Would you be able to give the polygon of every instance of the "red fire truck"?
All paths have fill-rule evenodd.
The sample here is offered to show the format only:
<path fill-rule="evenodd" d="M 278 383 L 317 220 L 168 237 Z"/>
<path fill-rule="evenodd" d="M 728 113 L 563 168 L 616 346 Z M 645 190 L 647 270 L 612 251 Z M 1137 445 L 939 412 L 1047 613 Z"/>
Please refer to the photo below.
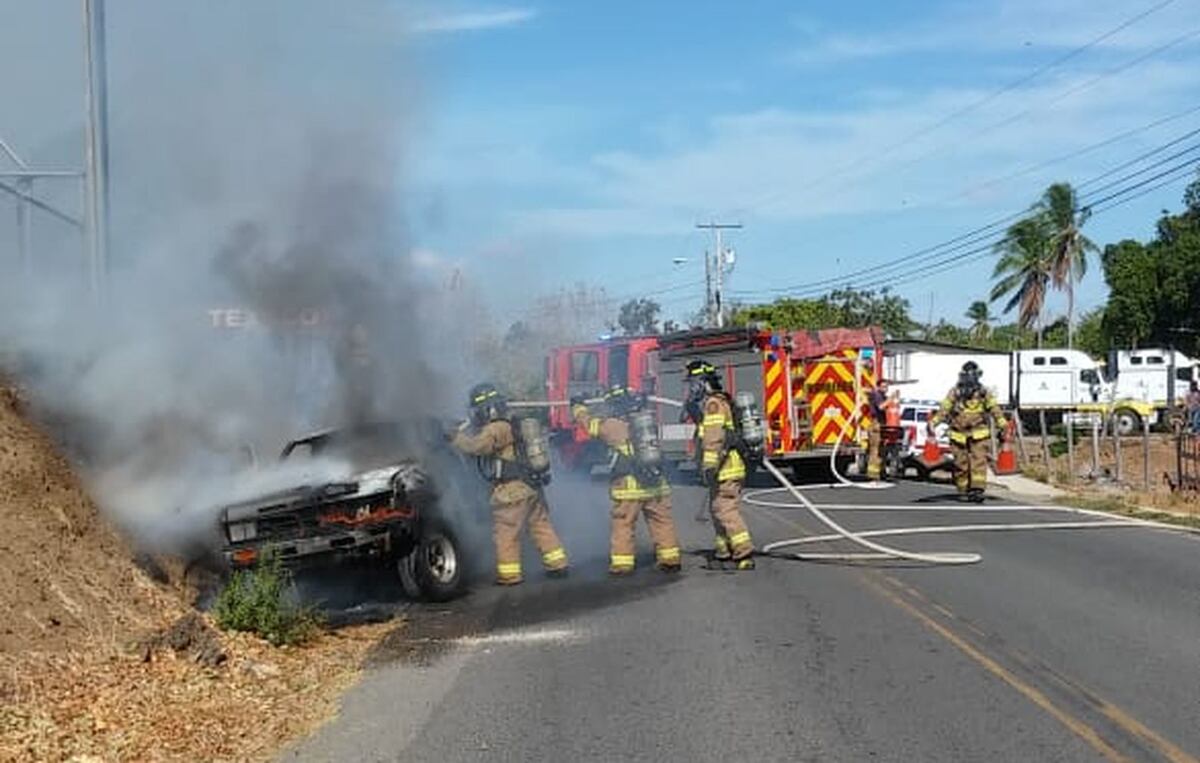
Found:
<path fill-rule="evenodd" d="M 684 368 L 689 361 L 702 357 L 723 372 L 725 390 L 732 395 L 744 390 L 752 392 L 759 404 L 766 433 L 766 456 L 778 464 L 799 462 L 815 458 L 827 458 L 835 444 L 844 439 L 842 450 L 850 459 L 864 439 L 863 425 L 869 420 L 866 399 L 881 371 L 882 331 L 876 328 L 781 332 L 745 328 L 686 332 L 661 338 L 658 353 L 658 393 L 667 398 L 681 398 L 684 393 Z M 661 410 L 663 452 L 681 464 L 693 458 L 693 424 L 679 421 L 678 411 Z M 859 418 L 853 417 L 856 408 L 861 411 Z"/>
<path fill-rule="evenodd" d="M 616 383 L 678 401 L 684 397 L 684 366 L 693 359 L 706 359 L 724 373 L 725 389 L 732 395 L 741 390 L 752 391 L 763 413 L 767 455 L 774 463 L 794 463 L 813 458 L 826 458 L 839 439 L 844 439 L 843 451 L 851 458 L 862 440 L 867 414 L 866 397 L 881 372 L 883 334 L 879 328 L 784 332 L 753 328 L 684 331 L 662 337 L 624 339 L 552 349 L 547 361 L 547 400 L 565 400 L 576 394 L 591 396 Z M 684 467 L 693 459 L 694 424 L 681 420 L 680 408 L 658 405 L 664 455 Z M 569 412 L 560 406 L 552 410 L 550 419 L 555 442 L 567 463 L 592 462 L 584 437 L 574 429 Z M 856 407 L 863 412 L 852 422 Z"/>
<path fill-rule="evenodd" d="M 551 349 L 546 359 L 546 400 L 565 401 L 575 396 L 598 397 L 608 388 L 617 384 L 650 394 L 656 391 L 658 337 L 620 337 L 585 344 L 564 346 Z M 588 446 L 586 434 L 576 431 L 570 412 L 564 405 L 550 408 L 549 417 L 551 439 L 566 464 L 574 466 L 584 459 L 588 462 L 603 460 L 603 448 L 597 445 Z"/>

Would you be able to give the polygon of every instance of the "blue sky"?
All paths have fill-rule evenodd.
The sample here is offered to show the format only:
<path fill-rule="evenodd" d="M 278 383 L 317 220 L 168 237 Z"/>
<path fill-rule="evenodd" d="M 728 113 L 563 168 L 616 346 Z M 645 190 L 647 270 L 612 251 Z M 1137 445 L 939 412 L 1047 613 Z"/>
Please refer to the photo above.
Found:
<path fill-rule="evenodd" d="M 771 295 L 770 289 L 831 279 L 942 241 L 1029 205 L 1049 182 L 1079 182 L 1200 126 L 1198 112 L 1081 156 L 998 184 L 990 181 L 1200 104 L 1200 37 L 1178 38 L 1200 27 L 1200 4 L 1192 0 L 1170 2 L 1100 43 L 917 139 L 896 144 L 1156 6 L 1159 2 L 984 0 L 977 2 L 802 3 L 629 2 L 435 6 L 418 23 L 416 51 L 434 74 L 428 142 L 418 146 L 414 181 L 420 197 L 438 199 L 433 224 L 416 226 L 423 257 L 458 264 L 469 277 L 488 285 L 519 282 L 521 290 L 491 289 L 508 310 L 532 292 L 586 280 L 621 296 L 655 291 L 673 317 L 693 311 L 701 299 L 702 251 L 710 242 L 693 224 L 711 218 L 743 222 L 745 229 L 729 237 L 739 257 L 729 287 L 747 300 Z M 895 286 L 912 301 L 915 315 L 961 319 L 967 304 L 989 290 L 989 258 Z M 1086 230 L 1097 243 L 1150 235 L 1159 209 L 1178 207 L 1184 180 L 1093 218 Z M 1105 294 L 1098 261 L 1080 289 L 1084 307 L 1099 305 Z"/>
<path fill-rule="evenodd" d="M 482 293 L 501 322 L 518 317 L 533 298 L 581 282 L 603 287 L 615 298 L 651 295 L 676 319 L 694 312 L 702 303 L 702 253 L 712 241 L 693 226 L 714 218 L 746 225 L 727 239 L 739 256 L 728 287 L 741 300 L 771 298 L 787 287 L 823 283 L 936 244 L 1028 206 L 1051 181 L 1082 181 L 1200 127 L 1200 110 L 1141 131 L 1148 124 L 1200 106 L 1200 0 L 977 0 L 973 2 L 566 2 L 265 0 L 257 1 L 109 0 L 110 75 L 113 81 L 114 215 L 160 249 L 179 236 L 164 196 L 171 183 L 182 185 L 184 207 L 209 200 L 223 179 L 226 205 L 249 204 L 258 169 L 309 160 L 299 134 L 305 122 L 388 123 L 400 150 L 397 173 L 415 261 L 440 279 L 457 270 Z M 0 135 L 43 166 L 77 166 L 81 68 L 77 0 L 0 1 Z M 912 301 L 914 316 L 956 319 L 990 288 L 991 257 L 927 276 L 903 267 L 874 280 L 907 274 L 894 288 Z M 1159 209 L 1178 208 L 1185 178 L 1094 218 L 1085 230 L 1101 245 L 1127 237 L 1149 238 Z M 1095 260 L 1079 295 L 1085 308 L 1104 301 L 1101 269 Z M 1138 133 L 1075 158 L 1039 168 L 1039 164 L 1130 130 Z M 1037 76 L 1036 71 L 1127 22 L 1126 27 Z M 76 192 L 59 189 L 51 198 L 74 204 Z M 11 221 L 1 201 L 0 237 Z"/>

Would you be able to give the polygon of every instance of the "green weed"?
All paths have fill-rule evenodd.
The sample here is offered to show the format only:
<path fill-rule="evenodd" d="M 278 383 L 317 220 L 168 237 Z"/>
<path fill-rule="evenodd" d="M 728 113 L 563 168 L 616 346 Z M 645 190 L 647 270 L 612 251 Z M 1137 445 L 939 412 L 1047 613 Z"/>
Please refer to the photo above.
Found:
<path fill-rule="evenodd" d="M 275 646 L 301 644 L 313 637 L 321 625 L 319 615 L 311 608 L 294 604 L 287 599 L 287 590 L 292 583 L 291 575 L 277 555 L 269 554 L 261 557 L 253 569 L 235 571 L 215 602 L 214 615 L 217 623 L 222 629 L 254 633 Z"/>

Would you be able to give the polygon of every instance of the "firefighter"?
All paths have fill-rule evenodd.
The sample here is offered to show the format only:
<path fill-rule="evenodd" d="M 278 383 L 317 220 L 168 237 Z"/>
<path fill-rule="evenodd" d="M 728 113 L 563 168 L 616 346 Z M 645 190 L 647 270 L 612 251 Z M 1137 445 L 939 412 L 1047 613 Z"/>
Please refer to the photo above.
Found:
<path fill-rule="evenodd" d="M 541 554 L 544 567 L 550 577 L 564 577 L 568 569 L 567 555 L 552 525 L 540 483 L 533 479 L 529 469 L 520 461 L 517 437 L 508 416 L 506 399 L 492 384 L 482 383 L 472 389 L 469 396 L 470 419 L 450 436 L 451 444 L 464 453 L 478 457 L 481 471 L 492 486 L 491 499 L 497 566 L 496 582 L 500 585 L 515 585 L 523 582 L 519 536 L 526 521 L 534 542 Z"/>
<path fill-rule="evenodd" d="M 867 477 L 871 480 L 877 480 L 881 477 L 882 469 L 883 449 L 882 428 L 885 424 L 886 408 L 888 401 L 888 382 L 881 379 L 877 385 L 868 394 L 868 403 L 870 419 L 867 425 L 868 436 L 867 459 Z"/>
<path fill-rule="evenodd" d="M 670 486 L 660 465 L 649 454 L 651 449 L 657 449 L 657 422 L 650 418 L 645 422 L 634 421 L 633 416 L 644 411 L 646 399 L 617 384 L 605 394 L 606 416 L 593 416 L 587 406 L 578 400 L 572 401 L 572 415 L 577 425 L 586 430 L 590 437 L 598 439 L 610 448 L 612 468 L 610 488 L 612 525 L 609 573 L 614 576 L 630 575 L 635 569 L 635 530 L 638 517 L 644 515 L 654 547 L 657 569 L 666 572 L 678 572 L 681 568 L 681 552 L 672 513 Z"/>
<path fill-rule="evenodd" d="M 931 437 L 936 426 L 943 421 L 949 422 L 949 434 L 955 467 L 955 482 L 959 493 L 974 502 L 982 501 L 987 475 L 987 447 L 990 440 L 989 416 L 997 429 L 1003 431 L 1007 424 L 1005 417 L 991 392 L 980 383 L 982 371 L 974 361 L 967 361 L 960 371 L 957 385 L 951 389 L 939 408 L 928 420 L 928 428 Z"/>
<path fill-rule="evenodd" d="M 746 466 L 737 446 L 738 441 L 731 400 L 723 390 L 722 383 L 715 367 L 703 360 L 693 360 L 685 367 L 688 390 L 686 407 L 697 426 L 697 452 L 703 484 L 708 488 L 709 506 L 716 533 L 713 560 L 722 568 L 729 565 L 738 570 L 752 570 L 755 566 L 753 557 L 754 549 L 749 531 L 741 515 L 739 503 L 742 486 L 746 476 Z"/>

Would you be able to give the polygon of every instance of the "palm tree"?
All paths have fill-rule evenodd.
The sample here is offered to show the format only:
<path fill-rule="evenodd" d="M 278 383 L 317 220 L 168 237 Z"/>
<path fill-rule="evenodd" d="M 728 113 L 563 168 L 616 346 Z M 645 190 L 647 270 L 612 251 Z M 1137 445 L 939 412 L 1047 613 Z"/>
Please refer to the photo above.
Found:
<path fill-rule="evenodd" d="M 1069 183 L 1057 183 L 1048 187 L 1037 207 L 1039 214 L 1044 217 L 1049 230 L 1048 251 L 1051 281 L 1056 289 L 1066 291 L 1068 300 L 1067 323 L 1067 338 L 1068 348 L 1073 347 L 1074 285 L 1085 275 L 1087 268 L 1087 252 L 1099 252 L 1097 246 L 1080 232 L 1090 214 L 1090 208 L 1079 210 L 1076 192 Z"/>
<path fill-rule="evenodd" d="M 990 293 L 990 302 L 1009 296 L 1003 312 L 1008 313 L 1019 306 L 1018 324 L 1025 329 L 1036 327 L 1039 348 L 1041 344 L 1042 334 L 1041 318 L 1048 286 L 1051 277 L 1048 250 L 1049 238 L 1043 216 L 1035 215 L 1018 221 L 1009 228 L 1004 238 L 993 247 L 1000 256 L 992 277 L 997 280 Z"/>
<path fill-rule="evenodd" d="M 971 334 L 973 340 L 978 343 L 986 341 L 991 332 L 991 324 L 995 318 L 990 312 L 989 303 L 983 300 L 978 300 L 971 303 L 966 312 L 966 317 L 972 321 Z"/>

